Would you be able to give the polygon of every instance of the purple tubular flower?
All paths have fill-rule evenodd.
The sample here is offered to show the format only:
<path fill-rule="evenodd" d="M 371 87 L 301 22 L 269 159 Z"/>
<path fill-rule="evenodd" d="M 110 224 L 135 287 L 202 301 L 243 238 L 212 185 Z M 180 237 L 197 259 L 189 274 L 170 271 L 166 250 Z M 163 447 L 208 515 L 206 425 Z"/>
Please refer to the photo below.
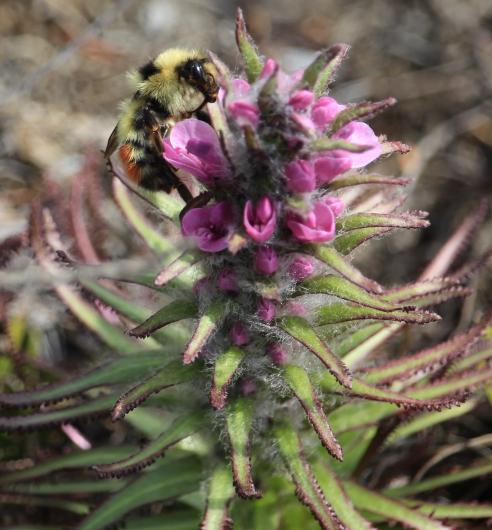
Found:
<path fill-rule="evenodd" d="M 261 298 L 258 303 L 257 314 L 259 318 L 266 322 L 270 322 L 275 318 L 276 312 L 276 308 L 274 303 L 272 300 L 265 298 Z"/>
<path fill-rule="evenodd" d="M 237 321 L 232 327 L 230 333 L 230 338 L 232 343 L 236 346 L 243 346 L 249 343 L 250 339 L 249 333 L 247 329 L 244 325 Z"/>
<path fill-rule="evenodd" d="M 234 270 L 227 268 L 222 270 L 219 274 L 217 281 L 217 285 L 219 289 L 225 292 L 234 293 L 238 291 L 237 279 Z"/>
<path fill-rule="evenodd" d="M 268 276 L 273 274 L 277 271 L 278 267 L 278 257 L 275 251 L 272 247 L 264 246 L 257 249 L 254 258 L 254 268 L 257 273 L 263 275 Z"/>
<path fill-rule="evenodd" d="M 314 190 L 316 186 L 316 180 L 314 167 L 309 161 L 303 160 L 297 160 L 289 163 L 285 168 L 285 173 L 287 181 L 287 189 L 294 193 L 299 193 L 310 192 Z"/>
<path fill-rule="evenodd" d="M 222 152 L 218 136 L 213 128 L 203 121 L 192 118 L 180 121 L 172 128 L 169 138 L 164 138 L 164 159 L 175 167 L 186 171 L 205 184 L 212 185 L 216 179 L 226 179 L 230 177 L 230 168 Z"/>
<path fill-rule="evenodd" d="M 266 352 L 270 359 L 274 364 L 281 365 L 286 363 L 288 359 L 287 353 L 280 343 L 275 342 L 269 343 L 266 347 Z"/>
<path fill-rule="evenodd" d="M 243 214 L 243 223 L 246 231 L 253 240 L 260 242 L 266 242 L 273 234 L 276 224 L 277 217 L 274 202 L 267 196 L 263 196 L 257 203 L 255 209 L 251 200 L 246 202 Z"/>
<path fill-rule="evenodd" d="M 187 212 L 183 217 L 182 222 L 183 235 L 193 237 L 198 247 L 205 252 L 218 252 L 227 248 L 229 239 L 232 234 L 235 223 L 235 218 L 233 208 L 231 204 L 227 202 L 221 202 L 212 206 L 192 209 Z"/>
<path fill-rule="evenodd" d="M 288 273 L 294 280 L 298 281 L 302 281 L 307 278 L 312 274 L 314 270 L 314 266 L 311 259 L 305 256 L 296 256 L 290 264 L 288 269 Z"/>
<path fill-rule="evenodd" d="M 326 197 L 314 204 L 312 209 L 306 216 L 295 212 L 289 212 L 286 217 L 286 224 L 296 239 L 303 242 L 326 242 L 331 240 L 335 237 L 336 221 L 336 216 L 343 210 L 343 203 L 341 199 L 327 198 Z"/>

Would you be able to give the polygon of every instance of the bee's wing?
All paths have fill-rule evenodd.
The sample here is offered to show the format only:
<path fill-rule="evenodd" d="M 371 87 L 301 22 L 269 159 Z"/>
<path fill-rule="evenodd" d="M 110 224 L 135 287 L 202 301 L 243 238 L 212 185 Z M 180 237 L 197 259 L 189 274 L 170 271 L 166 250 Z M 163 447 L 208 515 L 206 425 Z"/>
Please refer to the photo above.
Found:
<path fill-rule="evenodd" d="M 105 157 L 108 158 L 115 152 L 119 145 L 117 134 L 117 126 L 115 126 L 108 140 L 106 148 L 104 152 Z"/>

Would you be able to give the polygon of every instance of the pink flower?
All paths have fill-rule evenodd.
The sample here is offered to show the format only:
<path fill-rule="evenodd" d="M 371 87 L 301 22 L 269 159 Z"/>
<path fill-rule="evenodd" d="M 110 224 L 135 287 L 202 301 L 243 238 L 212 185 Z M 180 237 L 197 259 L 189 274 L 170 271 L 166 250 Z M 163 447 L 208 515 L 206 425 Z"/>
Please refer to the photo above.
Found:
<path fill-rule="evenodd" d="M 277 255 L 275 251 L 272 247 L 264 246 L 257 249 L 254 258 L 254 268 L 257 273 L 267 276 L 273 274 L 277 271 L 278 267 L 278 259 Z"/>
<path fill-rule="evenodd" d="M 266 347 L 266 352 L 270 359 L 274 364 L 281 365 L 286 363 L 288 359 L 287 353 L 280 343 L 275 342 L 269 343 Z"/>
<path fill-rule="evenodd" d="M 338 103 L 336 100 L 330 97 L 325 96 L 318 99 L 311 110 L 311 116 L 312 120 L 318 129 L 323 130 L 334 120 L 338 113 L 346 108 L 346 106 Z"/>
<path fill-rule="evenodd" d="M 193 237 L 198 247 L 205 252 L 218 252 L 227 248 L 229 239 L 232 233 L 234 226 L 234 212 L 230 203 L 224 202 L 220 202 L 211 206 L 191 209 L 183 216 L 182 223 L 183 235 Z"/>
<path fill-rule="evenodd" d="M 259 77 L 261 80 L 268 79 L 274 73 L 278 66 L 275 60 L 271 58 L 268 58 L 265 62 L 265 63 Z"/>
<path fill-rule="evenodd" d="M 296 256 L 290 264 L 288 269 L 288 273 L 293 279 L 297 281 L 301 281 L 307 278 L 312 274 L 314 270 L 314 266 L 311 259 L 307 257 L 303 256 Z"/>
<path fill-rule="evenodd" d="M 285 168 L 285 173 L 287 180 L 287 186 L 288 190 L 294 193 L 299 193 L 310 192 L 314 190 L 316 185 L 315 171 L 313 166 L 309 161 L 303 160 L 297 160 L 289 163 Z"/>
<path fill-rule="evenodd" d="M 298 112 L 306 109 L 310 106 L 314 99 L 314 95 L 311 91 L 307 90 L 298 90 L 293 92 L 289 99 L 288 103 L 294 110 Z"/>
<path fill-rule="evenodd" d="M 259 242 L 265 242 L 271 237 L 275 229 L 277 217 L 274 204 L 268 196 L 263 196 L 257 203 L 255 209 L 251 200 L 246 202 L 243 214 L 243 223 L 246 231 L 251 238 Z"/>
<path fill-rule="evenodd" d="M 214 183 L 215 179 L 224 179 L 230 177 L 230 169 L 221 149 L 219 139 L 214 129 L 203 121 L 193 118 L 180 121 L 172 128 L 169 138 L 164 138 L 164 159 L 177 168 L 182 169 L 193 175 L 203 183 L 210 185 Z"/>
<path fill-rule="evenodd" d="M 240 126 L 250 125 L 254 127 L 258 126 L 259 118 L 259 110 L 257 105 L 246 100 L 242 99 L 237 100 L 232 102 L 227 105 L 227 109 L 228 111 Z"/>
<path fill-rule="evenodd" d="M 227 268 L 222 270 L 219 274 L 217 281 L 218 288 L 223 291 L 226 292 L 234 293 L 238 291 L 237 281 L 235 273 L 231 268 Z"/>
<path fill-rule="evenodd" d="M 230 333 L 230 338 L 232 343 L 237 346 L 241 346 L 246 345 L 250 341 L 250 337 L 249 333 L 247 329 L 244 325 L 237 321 L 232 327 Z"/>
<path fill-rule="evenodd" d="M 325 198 L 314 203 L 312 210 L 306 215 L 290 211 L 286 217 L 286 223 L 296 239 L 305 242 L 326 242 L 331 240 L 335 237 L 336 223 L 336 216 L 343 208 L 343 203 L 339 198 L 335 203 L 332 198 Z"/>
<path fill-rule="evenodd" d="M 276 308 L 274 303 L 272 300 L 265 298 L 260 298 L 257 308 L 257 314 L 260 319 L 266 322 L 270 322 L 275 318 L 276 312 Z"/>

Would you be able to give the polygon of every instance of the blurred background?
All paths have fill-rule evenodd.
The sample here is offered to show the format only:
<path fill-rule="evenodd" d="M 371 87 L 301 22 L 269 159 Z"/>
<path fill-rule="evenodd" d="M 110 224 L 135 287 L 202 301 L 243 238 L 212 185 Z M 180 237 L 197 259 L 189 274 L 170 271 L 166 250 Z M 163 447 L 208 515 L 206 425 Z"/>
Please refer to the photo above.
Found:
<path fill-rule="evenodd" d="M 359 253 L 359 260 L 366 261 L 371 275 L 389 284 L 414 278 L 466 213 L 475 210 L 481 198 L 492 197 L 492 4 L 489 0 L 351 0 L 263 0 L 238 2 L 223 0 L 4 0 L 0 2 L 0 240 L 24 229 L 30 200 L 43 189 L 43 174 L 66 186 L 82 165 L 87 148 L 102 149 L 116 121 L 119 101 L 130 94 L 124 72 L 139 66 L 161 50 L 170 46 L 205 47 L 218 53 L 234 70 L 238 65 L 233 32 L 236 6 L 242 5 L 249 28 L 264 55 L 276 57 L 287 71 L 305 66 L 319 49 L 337 41 L 349 43 L 353 48 L 333 88 L 333 93 L 342 103 L 395 96 L 400 103 L 372 122 L 376 132 L 411 145 L 414 151 L 404 156 L 395 156 L 376 167 L 377 171 L 413 178 L 409 206 L 430 211 L 431 229 L 407 234 L 396 234 Z M 480 253 L 492 240 L 491 216 L 473 246 L 472 253 Z M 492 301 L 488 279 L 479 295 L 484 303 Z M 107 178 L 101 159 L 101 179 Z"/>

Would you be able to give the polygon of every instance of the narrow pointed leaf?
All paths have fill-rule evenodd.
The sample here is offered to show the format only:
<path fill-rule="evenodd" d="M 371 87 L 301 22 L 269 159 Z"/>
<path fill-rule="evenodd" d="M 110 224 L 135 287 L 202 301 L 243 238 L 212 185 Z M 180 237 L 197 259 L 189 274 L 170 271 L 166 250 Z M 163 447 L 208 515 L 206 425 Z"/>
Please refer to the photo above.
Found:
<path fill-rule="evenodd" d="M 481 363 L 485 361 L 490 361 L 492 357 L 492 347 L 486 349 L 475 352 L 466 356 L 455 363 L 452 368 L 453 371 L 464 371 L 469 369 L 475 365 Z"/>
<path fill-rule="evenodd" d="M 383 328 L 384 324 L 380 323 L 373 323 L 359 328 L 360 329 L 353 330 L 338 343 L 334 347 L 335 352 L 341 357 L 344 357 L 354 353 L 359 349 L 365 348 L 372 351 L 371 343 L 371 339 Z"/>
<path fill-rule="evenodd" d="M 251 472 L 250 438 L 253 419 L 253 402 L 246 398 L 242 398 L 235 401 L 229 406 L 226 417 L 228 434 L 231 446 L 231 459 L 233 478 L 234 484 L 238 495 L 243 498 L 257 498 L 262 495 L 255 487 Z"/>
<path fill-rule="evenodd" d="M 185 416 L 180 416 L 160 434 L 157 438 L 153 440 L 142 449 L 127 458 L 112 463 L 97 465 L 93 467 L 101 477 L 121 477 L 138 471 L 153 464 L 156 460 L 164 454 L 167 449 L 204 427 L 208 419 L 202 410 Z"/>
<path fill-rule="evenodd" d="M 186 319 L 196 317 L 197 313 L 197 308 L 195 303 L 187 300 L 175 300 L 155 313 L 138 326 L 129 331 L 128 334 L 134 337 L 143 338 L 148 336 L 163 327 L 169 324 Z"/>
<path fill-rule="evenodd" d="M 405 285 L 392 289 L 386 290 L 384 294 L 385 299 L 391 302 L 406 302 L 427 295 L 437 293 L 447 288 L 459 286 L 460 282 L 450 278 L 436 278 L 434 279 L 420 281 Z"/>
<path fill-rule="evenodd" d="M 389 311 L 382 311 L 353 304 L 339 303 L 335 303 L 318 308 L 312 312 L 316 326 L 320 326 L 330 324 L 335 324 L 357 320 L 364 320 L 368 319 L 375 320 L 383 320 L 419 324 L 424 324 L 440 320 L 439 315 L 426 311 L 405 311 L 401 310 Z"/>
<path fill-rule="evenodd" d="M 351 387 L 352 377 L 350 372 L 343 362 L 334 354 L 306 320 L 300 317 L 294 316 L 282 317 L 278 322 L 280 328 L 318 357 L 333 375 L 340 383 L 340 384 L 349 388 Z"/>
<path fill-rule="evenodd" d="M 113 495 L 87 517 L 77 526 L 77 530 L 101 530 L 121 520 L 126 514 L 135 509 L 159 501 L 164 501 L 168 499 L 172 499 L 196 490 L 199 486 L 201 475 L 199 466 L 194 458 L 185 458 L 183 459 L 166 462 L 154 470 L 146 473 L 132 482 L 122 490 Z"/>
<path fill-rule="evenodd" d="M 32 414 L 6 417 L 0 417 L 0 431 L 5 431 L 28 430 L 46 427 L 84 418 L 94 418 L 108 414 L 116 398 L 114 395 L 110 395 L 94 399 L 90 401 L 72 406 L 62 408 L 58 408 Z"/>
<path fill-rule="evenodd" d="M 192 380 L 198 377 L 199 371 L 197 367 L 191 367 L 185 366 L 179 361 L 173 361 L 166 365 L 159 371 L 142 382 L 138 384 L 119 397 L 113 408 L 112 417 L 113 421 L 123 418 L 126 414 L 145 401 L 151 395 L 169 387 Z"/>
<path fill-rule="evenodd" d="M 85 468 L 101 464 L 109 463 L 119 458 L 124 458 L 135 452 L 135 447 L 132 446 L 94 447 L 90 451 L 80 450 L 74 451 L 71 453 L 47 460 L 43 462 L 36 464 L 31 467 L 17 471 L 2 474 L 0 478 L 0 484 L 11 484 L 15 482 L 36 479 L 48 475 L 57 471 L 70 469 Z"/>
<path fill-rule="evenodd" d="M 397 305 L 387 302 L 380 296 L 370 293 L 344 278 L 334 275 L 329 274 L 321 276 L 311 277 L 305 280 L 298 285 L 298 294 L 326 294 L 353 302 L 359 305 L 368 307 L 383 311 L 392 311 L 398 309 Z"/>
<path fill-rule="evenodd" d="M 355 508 L 340 479 L 332 469 L 328 465 L 319 463 L 313 467 L 323 494 L 334 510 L 341 522 L 347 529 L 354 530 L 376 530 L 369 521 L 365 520 L 359 512 Z"/>
<path fill-rule="evenodd" d="M 310 250 L 312 255 L 333 269 L 353 283 L 369 291 L 377 293 L 381 293 L 383 289 L 377 282 L 366 277 L 355 267 L 332 247 L 321 245 L 313 245 Z"/>
<path fill-rule="evenodd" d="M 449 470 L 446 474 L 431 477 L 409 485 L 386 489 L 385 494 L 394 497 L 398 497 L 418 494 L 453 484 L 458 483 L 478 477 L 484 477 L 492 472 L 492 459 L 484 459 L 484 460 L 477 464 L 461 469 L 457 469 Z"/>
<path fill-rule="evenodd" d="M 410 182 L 409 179 L 399 178 L 391 178 L 379 175 L 371 174 L 355 174 L 350 176 L 336 178 L 326 186 L 331 190 L 338 190 L 347 187 L 369 184 L 380 184 L 386 186 L 390 185 L 405 186 Z"/>
<path fill-rule="evenodd" d="M 320 402 L 305 370 L 299 367 L 292 365 L 287 365 L 283 367 L 283 377 L 304 409 L 309 421 L 318 435 L 323 445 L 335 458 L 341 461 L 343 460 L 343 453 L 342 448 L 335 437 L 326 417 L 322 406 Z"/>
<path fill-rule="evenodd" d="M 345 125 L 352 121 L 357 120 L 359 121 L 369 119 L 397 103 L 395 98 L 388 98 L 378 102 L 364 102 L 350 106 L 340 112 L 335 119 L 331 127 L 332 132 L 336 132 Z"/>
<path fill-rule="evenodd" d="M 90 509 L 89 504 L 82 502 L 59 499 L 46 498 L 21 494 L 9 493 L 0 493 L 0 505 L 17 505 L 22 506 L 22 510 L 26 510 L 27 507 L 32 506 L 37 506 L 47 508 L 52 508 L 74 513 L 78 515 L 85 515 L 89 513 Z M 34 530 L 28 527 L 26 530 Z"/>
<path fill-rule="evenodd" d="M 362 153 L 372 148 L 373 147 L 369 145 L 365 145 L 355 144 L 342 139 L 338 139 L 329 137 L 325 137 L 312 141 L 309 146 L 309 150 L 320 152 L 323 152 L 337 150 L 342 150 L 354 153 Z"/>
<path fill-rule="evenodd" d="M 220 409 L 224 407 L 226 402 L 228 388 L 245 354 L 244 350 L 237 347 L 231 347 L 225 351 L 219 354 L 216 359 L 214 368 L 214 372 L 210 394 L 210 402 L 215 409 Z"/>
<path fill-rule="evenodd" d="M 227 304 L 223 301 L 220 300 L 213 303 L 207 308 L 199 319 L 192 337 L 187 346 L 183 354 L 183 361 L 186 365 L 192 363 L 206 344 L 209 339 L 215 331 L 227 309 Z"/>
<path fill-rule="evenodd" d="M 359 246 L 373 238 L 384 236 L 394 229 L 392 228 L 371 227 L 369 228 L 364 228 L 356 229 L 343 233 L 337 235 L 333 243 L 334 248 L 343 255 L 348 255 Z"/>
<path fill-rule="evenodd" d="M 322 51 L 309 66 L 305 69 L 302 82 L 309 86 L 317 97 L 322 96 L 326 91 L 328 87 L 334 80 L 336 74 L 343 60 L 347 54 L 350 48 L 347 44 L 340 43 L 331 46 L 327 49 Z"/>
<path fill-rule="evenodd" d="M 0 394 L 0 404 L 6 406 L 15 406 L 22 407 L 45 403 L 54 403 L 98 386 L 113 385 L 132 381 L 144 377 L 158 368 L 163 366 L 165 357 L 162 352 L 149 352 L 117 359 L 94 369 L 89 372 L 75 377 L 68 381 L 58 383 L 30 391 Z"/>
<path fill-rule="evenodd" d="M 348 231 L 365 228 L 370 228 L 374 227 L 379 228 L 424 228 L 429 226 L 429 222 L 424 218 L 428 215 L 424 212 L 418 211 L 410 211 L 397 214 L 357 213 L 340 217 L 337 221 L 337 230 Z"/>
<path fill-rule="evenodd" d="M 401 499 L 402 503 L 427 515 L 441 519 L 474 519 L 481 518 L 488 519 L 492 518 L 492 504 L 478 503 L 471 502 L 469 503 L 454 502 L 450 504 L 443 504 L 432 502 L 424 502 L 419 499 Z"/>
<path fill-rule="evenodd" d="M 188 250 L 184 252 L 168 265 L 158 274 L 154 281 L 154 285 L 160 287 L 165 285 L 175 278 L 191 268 L 196 263 L 203 259 L 203 255 L 199 252 L 195 250 Z"/>
<path fill-rule="evenodd" d="M 228 508 L 231 501 L 235 494 L 234 488 L 232 482 L 232 477 L 230 469 L 225 464 L 219 464 L 215 469 L 212 475 L 209 486 L 206 505 L 205 513 L 200 526 L 200 530 L 229 530 L 232 526 L 232 521 L 229 516 L 229 512 Z"/>
<path fill-rule="evenodd" d="M 58 480 L 55 482 L 47 482 L 37 481 L 33 483 L 19 483 L 6 486 L 6 490 L 18 493 L 23 493 L 33 495 L 54 495 L 58 496 L 83 494 L 112 493 L 116 492 L 126 485 L 126 482 L 122 480 L 108 480 L 106 481 L 81 479 L 76 481 Z"/>
<path fill-rule="evenodd" d="M 176 512 L 167 511 L 163 514 L 157 515 L 147 515 L 144 517 L 133 517 L 124 520 L 124 530 L 194 530 L 198 528 L 199 520 L 199 514 L 188 508 L 188 509 Z"/>
<path fill-rule="evenodd" d="M 296 494 L 300 501 L 310 509 L 313 515 L 318 521 L 323 530 L 338 530 L 340 526 L 339 521 L 333 510 L 324 497 L 312 470 L 304 455 L 302 445 L 297 433 L 290 425 L 284 424 L 275 429 L 274 434 L 279 446 L 280 452 L 286 466 L 293 480 L 296 487 Z"/>
<path fill-rule="evenodd" d="M 433 519 L 407 507 L 403 503 L 374 492 L 350 481 L 345 481 L 344 485 L 350 497 L 358 509 L 365 510 L 385 517 L 385 519 L 402 523 L 406 526 L 418 530 L 451 530 L 451 528 Z"/>
<path fill-rule="evenodd" d="M 259 76 L 263 67 L 263 63 L 256 49 L 256 47 L 252 38 L 247 31 L 242 11 L 239 7 L 237 10 L 236 23 L 236 41 L 243 60 L 246 73 L 249 82 L 254 82 Z"/>

